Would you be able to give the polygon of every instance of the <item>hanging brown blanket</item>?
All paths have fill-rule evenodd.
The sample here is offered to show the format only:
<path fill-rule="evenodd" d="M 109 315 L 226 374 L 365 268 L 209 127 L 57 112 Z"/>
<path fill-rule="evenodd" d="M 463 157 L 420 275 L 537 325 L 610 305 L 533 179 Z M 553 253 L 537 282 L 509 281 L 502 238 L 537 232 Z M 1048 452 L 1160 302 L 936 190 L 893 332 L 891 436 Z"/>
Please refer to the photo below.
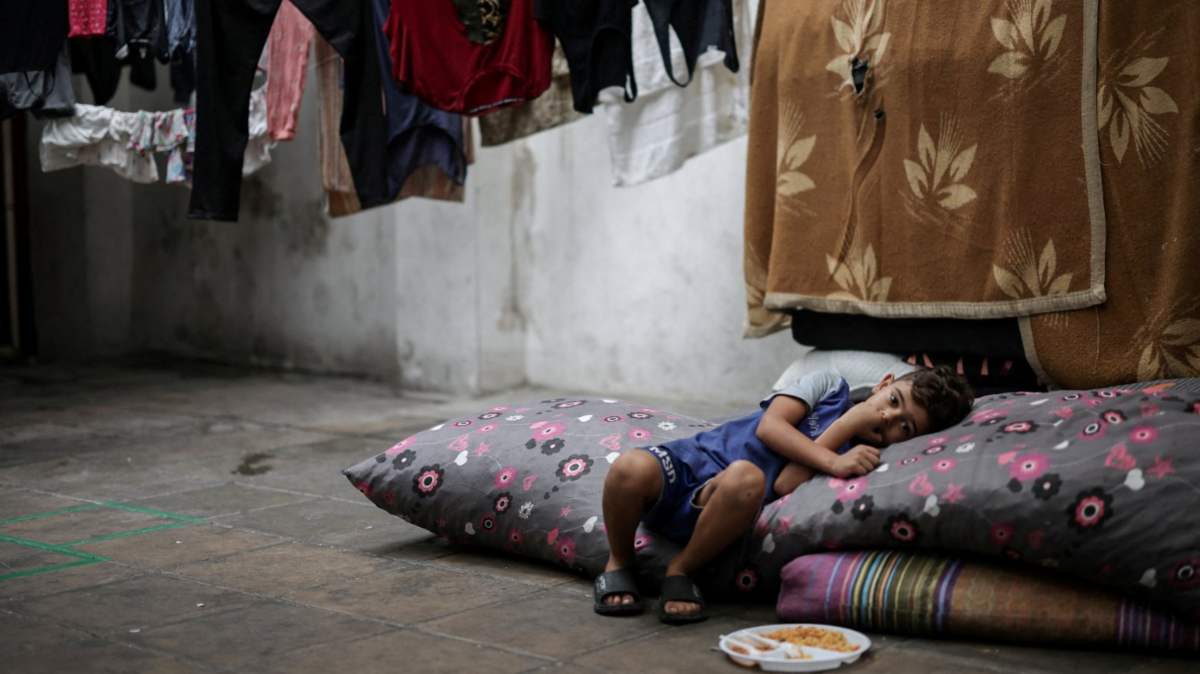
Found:
<path fill-rule="evenodd" d="M 1027 353 L 1051 381 L 1080 388 L 1130 380 L 1160 364 L 1154 376 L 1195 375 L 1200 367 L 1200 346 L 1191 365 L 1172 342 L 1143 358 L 1147 344 L 1131 347 L 1130 338 L 1159 314 L 1171 325 L 1189 315 L 1200 318 L 1200 282 L 1200 266 L 1183 262 L 1200 251 L 1200 236 L 1188 242 L 1179 230 L 1200 217 L 1198 138 L 1197 50 L 1190 43 L 1200 16 L 1200 2 L 1110 3 L 1039 0 L 991 0 L 975 3 L 926 3 L 879 0 L 763 1 L 754 62 L 745 231 L 748 336 L 762 336 L 786 325 L 786 317 L 771 310 L 798 308 L 882 316 L 983 318 L 1033 316 L 1024 326 Z M 1182 341 L 1190 323 L 1168 334 L 1168 341 Z"/>
<path fill-rule="evenodd" d="M 1107 227 L 1106 304 L 1074 312 L 1043 314 L 1020 319 L 1028 360 L 1042 371 L 1043 378 L 1068 388 L 1096 387 L 1117 382 L 1200 376 L 1200 45 L 1200 1 L 1171 0 L 1164 2 L 1106 2 L 1101 4 L 1098 46 L 1099 68 L 1097 84 L 1099 143 Z"/>

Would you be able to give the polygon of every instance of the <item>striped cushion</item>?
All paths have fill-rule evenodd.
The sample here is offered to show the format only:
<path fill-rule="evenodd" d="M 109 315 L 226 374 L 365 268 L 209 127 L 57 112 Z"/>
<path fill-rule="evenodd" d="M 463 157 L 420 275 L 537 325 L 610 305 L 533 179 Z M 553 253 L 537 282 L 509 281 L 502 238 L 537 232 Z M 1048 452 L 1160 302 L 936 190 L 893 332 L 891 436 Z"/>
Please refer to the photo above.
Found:
<path fill-rule="evenodd" d="M 1033 568 L 933 554 L 890 551 L 807 554 L 784 566 L 777 610 L 780 617 L 787 621 L 814 622 L 909 635 L 972 637 L 1023 643 L 1052 643 L 1057 645 L 1118 646 L 1139 649 L 1200 652 L 1200 624 L 1175 618 L 1103 588 L 1083 584 Z"/>

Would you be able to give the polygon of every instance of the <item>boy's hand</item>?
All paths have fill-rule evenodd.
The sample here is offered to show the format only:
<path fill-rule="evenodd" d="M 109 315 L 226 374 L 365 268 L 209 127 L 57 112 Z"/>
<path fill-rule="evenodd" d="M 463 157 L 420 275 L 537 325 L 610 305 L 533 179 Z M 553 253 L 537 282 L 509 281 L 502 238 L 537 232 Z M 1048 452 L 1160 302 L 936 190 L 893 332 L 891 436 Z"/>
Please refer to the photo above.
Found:
<path fill-rule="evenodd" d="M 834 459 L 829 472 L 835 477 L 843 479 L 865 475 L 875 469 L 880 463 L 880 453 L 878 449 L 865 445 L 858 445 L 844 454 L 838 456 Z"/>
<path fill-rule="evenodd" d="M 880 426 L 881 421 L 878 413 L 867 405 L 859 404 L 850 408 L 838 421 L 845 424 L 855 437 L 866 439 Z"/>

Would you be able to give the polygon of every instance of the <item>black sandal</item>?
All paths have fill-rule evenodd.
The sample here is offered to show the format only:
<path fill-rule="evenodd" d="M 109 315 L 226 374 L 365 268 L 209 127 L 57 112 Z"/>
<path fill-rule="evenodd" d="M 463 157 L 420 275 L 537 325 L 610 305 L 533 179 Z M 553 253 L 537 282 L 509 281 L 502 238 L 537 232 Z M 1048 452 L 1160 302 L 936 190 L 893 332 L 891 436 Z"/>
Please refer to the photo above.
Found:
<path fill-rule="evenodd" d="M 699 588 L 688 576 L 677 575 L 664 578 L 660 595 L 660 610 L 659 617 L 660 621 L 667 624 L 678 625 L 700 622 L 708 619 L 707 605 Z M 694 612 L 686 613 L 667 613 L 665 607 L 668 602 L 687 602 L 699 604 L 700 609 Z"/>
<path fill-rule="evenodd" d="M 594 580 L 594 611 L 598 614 L 609 616 L 631 616 L 643 613 L 643 604 L 641 596 L 637 588 L 635 575 L 631 569 L 620 569 L 603 573 Z M 633 596 L 634 602 L 627 604 L 605 604 L 603 600 L 611 595 L 628 594 Z"/>

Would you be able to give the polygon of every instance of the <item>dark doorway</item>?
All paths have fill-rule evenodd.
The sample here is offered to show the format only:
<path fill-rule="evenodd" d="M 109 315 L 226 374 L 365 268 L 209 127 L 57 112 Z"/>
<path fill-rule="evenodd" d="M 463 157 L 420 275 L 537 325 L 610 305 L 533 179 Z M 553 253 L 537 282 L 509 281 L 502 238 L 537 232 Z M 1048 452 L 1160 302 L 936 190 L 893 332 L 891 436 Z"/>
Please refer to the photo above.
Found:
<path fill-rule="evenodd" d="M 24 113 L 0 122 L 0 194 L 3 208 L 0 221 L 0 361 L 25 360 L 35 355 L 35 335 L 33 321 L 29 239 L 29 222 L 26 144 L 27 122 Z"/>

